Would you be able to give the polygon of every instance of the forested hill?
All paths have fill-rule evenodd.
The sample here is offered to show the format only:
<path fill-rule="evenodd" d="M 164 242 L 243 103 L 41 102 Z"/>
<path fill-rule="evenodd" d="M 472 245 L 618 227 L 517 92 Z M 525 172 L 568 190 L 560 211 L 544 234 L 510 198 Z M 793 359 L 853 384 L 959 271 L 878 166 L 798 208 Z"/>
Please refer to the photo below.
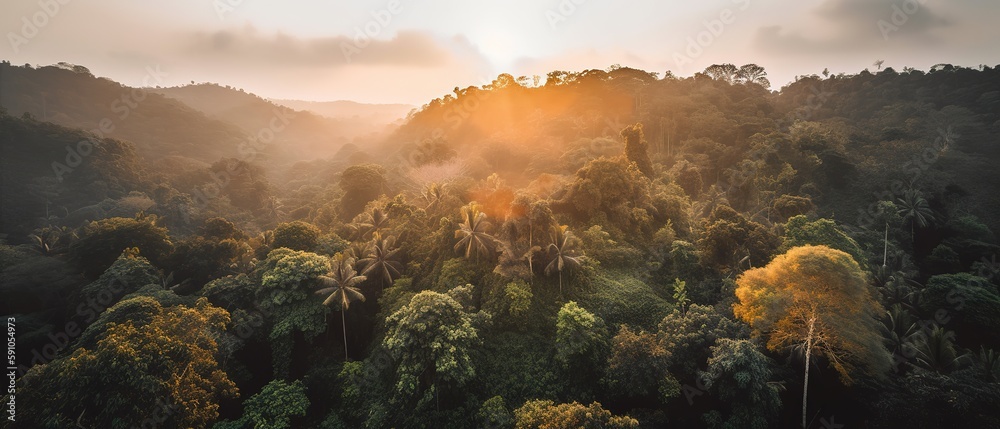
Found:
<path fill-rule="evenodd" d="M 149 189 L 149 175 L 134 146 L 126 142 L 109 138 L 99 139 L 81 130 L 70 129 L 49 123 L 0 115 L 0 174 L 2 178 L 0 230 L 15 242 L 22 241 L 38 226 L 60 219 L 68 225 L 77 226 L 88 217 L 82 215 L 88 212 L 86 208 L 110 198 L 123 197 L 131 191 Z M 118 213 L 133 216 L 136 211 L 127 209 Z M 67 148 L 72 148 L 75 155 L 69 156 L 71 162 L 67 161 Z"/>
<path fill-rule="evenodd" d="M 995 139 L 1000 127 L 1000 69 L 975 69 L 938 65 L 929 72 L 908 69 L 902 74 L 890 68 L 874 73 L 864 71 L 856 75 L 803 76 L 775 93 L 737 77 L 737 67 L 714 67 L 688 78 L 665 77 L 629 68 L 549 73 L 546 83 L 538 87 L 525 87 L 526 82 L 505 74 L 483 87 L 460 88 L 423 106 L 398 132 L 393 142 L 422 142 L 426 149 L 407 148 L 418 160 L 430 156 L 430 146 L 442 145 L 469 155 L 476 163 L 471 172 L 516 177 L 526 166 L 528 179 L 544 173 L 565 174 L 574 171 L 592 156 L 615 154 L 620 131 L 627 124 L 641 122 L 654 164 L 696 199 L 704 192 L 723 194 L 735 208 L 756 213 L 780 194 L 809 195 L 822 214 L 856 225 L 860 208 L 882 197 L 881 192 L 893 188 L 897 198 L 903 195 L 897 179 L 906 182 L 902 187 L 919 190 L 937 211 L 949 204 L 963 213 L 976 213 L 994 229 L 1000 226 L 1000 196 L 990 188 L 1000 180 L 1000 171 L 988 167 L 1000 160 L 1000 146 Z M 752 175 L 759 182 L 770 182 L 771 189 L 742 189 L 731 185 L 731 178 Z M 945 135 L 951 141 L 943 151 L 934 142 Z"/>
<path fill-rule="evenodd" d="M 0 65 L 1 105 L 12 116 L 28 115 L 38 120 L 89 131 L 98 130 L 104 136 L 131 141 L 141 155 L 152 158 L 175 156 L 203 162 L 212 162 L 224 156 L 233 156 L 239 143 L 246 140 L 247 134 L 234 125 L 209 118 L 204 114 L 181 102 L 146 90 L 129 87 L 105 78 L 97 78 L 82 66 L 56 65 L 37 68 L 11 65 L 3 61 Z M 155 86 L 167 71 L 151 68 L 145 72 L 150 87 Z"/>
<path fill-rule="evenodd" d="M 267 100 L 243 90 L 209 83 L 167 88 L 155 88 L 150 91 L 176 99 L 203 112 L 209 116 L 235 125 L 251 136 L 256 136 L 262 129 L 270 127 L 272 118 L 284 119 L 286 113 L 288 121 L 275 135 L 275 139 L 283 148 L 284 155 L 281 161 L 329 157 L 345 144 L 356 140 L 373 141 L 385 135 L 387 126 L 391 121 L 378 122 L 348 117 L 325 117 L 296 105 L 289 106 Z"/>
<path fill-rule="evenodd" d="M 384 124 L 365 123 L 344 119 L 333 119 L 275 104 L 242 90 L 213 84 L 194 84 L 181 87 L 166 88 L 159 86 L 170 71 L 151 66 L 143 71 L 143 87 L 129 87 L 105 78 L 96 77 L 85 67 L 66 64 L 38 67 L 13 66 L 5 62 L 0 65 L 1 104 L 11 115 L 18 116 L 27 113 L 38 120 L 100 133 L 100 137 L 111 137 L 132 142 L 142 156 L 156 159 L 168 157 L 203 163 L 211 163 L 221 158 L 239 156 L 241 144 L 252 138 L 268 140 L 268 157 L 278 164 L 311 158 L 331 156 L 344 144 L 358 140 L 373 140 L 385 133 Z"/>

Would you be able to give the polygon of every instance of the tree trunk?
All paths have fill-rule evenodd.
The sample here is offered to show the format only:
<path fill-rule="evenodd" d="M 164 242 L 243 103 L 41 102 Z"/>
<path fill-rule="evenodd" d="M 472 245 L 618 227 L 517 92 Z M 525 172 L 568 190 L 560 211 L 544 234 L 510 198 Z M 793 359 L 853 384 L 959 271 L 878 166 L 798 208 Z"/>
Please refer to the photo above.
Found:
<path fill-rule="evenodd" d="M 802 428 L 805 429 L 807 424 L 806 420 L 807 416 L 807 395 L 809 375 L 811 351 L 815 319 L 815 314 L 814 312 L 809 321 L 809 329 L 806 341 L 805 360 L 805 370 L 803 391 L 802 412 Z"/>
<path fill-rule="evenodd" d="M 886 267 L 887 261 L 887 245 L 888 227 L 888 223 L 886 223 L 885 228 L 884 246 L 883 267 Z"/>
<path fill-rule="evenodd" d="M 559 274 L 559 285 L 560 297 L 562 294 L 562 273 L 560 269 Z"/>
<path fill-rule="evenodd" d="M 533 243 L 533 229 L 531 217 L 531 209 L 529 205 L 528 214 L 529 236 L 528 262 L 530 274 L 530 281 L 533 286 L 533 281 L 534 275 L 532 259 L 533 255 L 532 253 Z"/>
<path fill-rule="evenodd" d="M 349 361 L 349 357 L 348 352 L 346 334 L 346 321 L 345 314 L 346 312 L 344 308 L 341 309 L 342 317 L 342 326 L 344 343 L 345 351 L 345 361 Z"/>

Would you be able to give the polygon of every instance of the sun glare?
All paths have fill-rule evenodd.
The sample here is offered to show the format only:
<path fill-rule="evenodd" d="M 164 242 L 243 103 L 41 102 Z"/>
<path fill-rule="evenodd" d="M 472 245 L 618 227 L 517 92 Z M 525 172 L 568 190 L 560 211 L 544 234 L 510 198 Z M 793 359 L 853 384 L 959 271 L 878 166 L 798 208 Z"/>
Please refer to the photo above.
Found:
<path fill-rule="evenodd" d="M 490 28 L 483 31 L 482 35 L 475 40 L 476 45 L 482 53 L 494 66 L 503 68 L 511 65 L 520 57 L 524 56 L 526 51 L 530 48 L 527 44 L 521 43 L 520 38 L 517 34 L 507 30 L 503 30 L 495 28 Z"/>

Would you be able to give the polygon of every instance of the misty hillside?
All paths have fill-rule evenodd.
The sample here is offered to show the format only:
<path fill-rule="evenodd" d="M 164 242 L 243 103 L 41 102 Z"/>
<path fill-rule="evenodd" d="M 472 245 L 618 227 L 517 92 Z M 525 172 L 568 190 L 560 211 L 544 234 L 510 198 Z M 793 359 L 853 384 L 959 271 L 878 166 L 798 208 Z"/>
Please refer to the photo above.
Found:
<path fill-rule="evenodd" d="M 404 107 L 324 105 L 359 109 L 333 118 L 289 109 L 240 90 L 213 84 L 151 89 L 147 99 L 103 139 L 85 131 L 116 110 L 108 103 L 133 90 L 69 65 L 35 68 L 2 66 L 1 140 L 0 311 L 18 319 L 18 421 L 0 427 L 130 427 L 166 402 L 177 405 L 162 427 L 230 429 L 258 427 L 505 428 L 819 427 L 833 421 L 845 427 L 1000 427 L 1000 264 L 1000 168 L 1000 67 L 938 67 L 805 76 L 774 90 L 762 66 L 717 64 L 686 78 L 624 67 L 550 72 L 544 82 L 502 74 L 487 85 L 458 88 L 415 109 L 400 122 L 350 134 L 351 126 Z M 296 118 L 261 151 L 237 144 L 288 112 Z M 70 160 L 66 150 L 88 153 Z"/>
<path fill-rule="evenodd" d="M 391 121 L 361 120 L 350 116 L 326 117 L 303 108 L 267 100 L 239 89 L 207 83 L 168 88 L 157 88 L 151 91 L 180 101 L 203 112 L 210 117 L 222 120 L 238 126 L 246 133 L 252 136 L 269 127 L 272 118 L 285 116 L 281 112 L 287 112 L 290 123 L 276 134 L 276 139 L 290 151 L 286 159 L 299 159 L 328 156 L 344 144 L 358 139 L 370 141 L 385 133 L 387 127 Z M 366 106 L 358 103 L 360 109 Z"/>
<path fill-rule="evenodd" d="M 387 124 L 405 118 L 414 106 L 403 104 L 372 104 L 343 100 L 323 102 L 283 99 L 270 99 L 270 101 L 293 109 L 311 112 L 334 119 L 350 119 L 379 124 Z"/>
<path fill-rule="evenodd" d="M 754 84 L 733 84 L 735 75 L 711 68 L 690 78 L 656 78 L 654 74 L 627 68 L 550 73 L 546 85 L 526 88 L 506 74 L 482 88 L 470 87 L 428 102 L 389 141 L 424 144 L 401 149 L 412 158 L 437 146 L 461 153 L 471 165 L 469 173 L 483 178 L 494 172 L 510 180 L 542 174 L 566 174 L 594 157 L 620 151 L 619 132 L 626 124 L 642 123 L 655 169 L 669 178 L 696 176 L 700 183 L 686 189 L 693 199 L 705 192 L 725 192 L 730 202 L 743 210 L 752 208 L 739 189 L 720 187 L 730 178 L 753 166 L 748 161 L 779 172 L 786 163 L 797 173 L 784 191 L 810 195 L 822 214 L 849 223 L 855 222 L 860 208 L 896 179 L 926 191 L 934 207 L 956 198 L 964 209 L 989 220 L 991 228 L 1000 228 L 1000 196 L 988 189 L 1000 181 L 1000 172 L 988 166 L 1000 161 L 1000 147 L 994 138 L 1000 130 L 1000 70 L 941 67 L 933 72 L 884 70 L 876 74 L 867 71 L 851 76 L 806 76 L 774 93 Z M 934 156 L 934 162 L 920 161 L 924 151 L 945 134 L 954 140 L 944 156 Z"/>
<path fill-rule="evenodd" d="M 86 221 L 99 219 L 116 209 L 110 206 L 98 211 L 97 204 L 106 201 L 114 201 L 137 189 L 148 189 L 144 163 L 132 144 L 111 138 L 97 139 L 81 130 L 67 128 L 33 119 L 22 119 L 5 115 L 0 118 L 0 171 L 2 175 L 2 197 L 0 230 L 15 240 L 28 235 L 38 224 L 46 224 L 56 219 L 75 227 Z M 73 148 L 74 153 L 85 152 L 85 157 L 70 157 L 72 162 L 67 161 L 67 147 Z M 118 213 L 133 216 L 142 208 L 132 211 L 125 210 Z"/>
<path fill-rule="evenodd" d="M 12 115 L 31 114 L 33 118 L 83 130 L 99 130 L 103 119 L 107 136 L 133 142 L 141 156 L 149 158 L 169 157 L 183 164 L 209 163 L 224 157 L 238 157 L 242 153 L 239 145 L 248 143 L 251 138 L 270 137 L 269 144 L 258 144 L 261 156 L 267 156 L 273 164 L 283 164 L 316 156 L 330 156 L 346 143 L 370 141 L 385 131 L 385 126 L 332 119 L 274 104 L 252 94 L 212 84 L 204 84 L 173 88 L 131 88 L 104 78 L 96 78 L 84 67 L 65 64 L 35 68 L 12 66 L 5 62 L 1 66 L 3 92 L 2 105 Z M 155 72 L 151 72 L 149 82 L 156 83 Z"/>
<path fill-rule="evenodd" d="M 210 118 L 201 112 L 179 101 L 146 91 L 138 91 L 105 78 L 96 78 L 87 69 L 53 66 L 27 68 L 3 62 L 0 66 L 0 83 L 3 87 L 0 103 L 11 115 L 20 116 L 26 113 L 39 120 L 85 130 L 101 130 L 101 122 L 105 121 L 103 135 L 133 142 L 141 155 L 153 158 L 173 156 L 204 162 L 235 154 L 239 143 L 247 138 L 246 134 L 235 125 Z M 155 76 L 149 79 L 155 83 Z"/>

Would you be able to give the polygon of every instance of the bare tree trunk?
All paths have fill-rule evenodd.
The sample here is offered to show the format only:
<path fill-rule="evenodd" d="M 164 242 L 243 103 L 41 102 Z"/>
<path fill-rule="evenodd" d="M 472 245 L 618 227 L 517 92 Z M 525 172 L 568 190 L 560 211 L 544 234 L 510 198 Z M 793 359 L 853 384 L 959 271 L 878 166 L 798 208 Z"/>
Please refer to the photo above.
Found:
<path fill-rule="evenodd" d="M 671 155 L 672 151 L 672 139 L 676 131 L 676 123 L 674 118 L 674 114 L 671 114 L 670 125 L 670 130 L 667 134 L 667 156 Z"/>
<path fill-rule="evenodd" d="M 560 295 L 562 295 L 562 273 L 560 269 L 559 274 L 559 285 Z"/>
<path fill-rule="evenodd" d="M 888 223 L 886 223 L 885 228 L 884 246 L 883 267 L 886 267 L 887 261 L 887 243 L 888 227 Z"/>
<path fill-rule="evenodd" d="M 802 406 L 802 428 L 805 429 L 807 424 L 806 420 L 807 416 L 807 394 L 809 377 L 810 361 L 813 336 L 815 319 L 815 312 L 814 312 L 809 321 L 809 329 L 806 341 L 805 362 L 805 369 Z"/>
<path fill-rule="evenodd" d="M 532 286 L 533 284 L 534 275 L 532 259 L 533 255 L 531 250 L 533 247 L 533 228 L 531 216 L 531 208 L 529 204 L 528 213 L 529 237 L 528 262 L 530 274 L 530 279 Z"/>
<path fill-rule="evenodd" d="M 342 326 L 344 343 L 345 351 L 345 361 L 349 361 L 349 357 L 348 352 L 346 334 L 346 323 L 345 314 L 346 312 L 344 308 L 341 309 L 342 317 Z"/>

